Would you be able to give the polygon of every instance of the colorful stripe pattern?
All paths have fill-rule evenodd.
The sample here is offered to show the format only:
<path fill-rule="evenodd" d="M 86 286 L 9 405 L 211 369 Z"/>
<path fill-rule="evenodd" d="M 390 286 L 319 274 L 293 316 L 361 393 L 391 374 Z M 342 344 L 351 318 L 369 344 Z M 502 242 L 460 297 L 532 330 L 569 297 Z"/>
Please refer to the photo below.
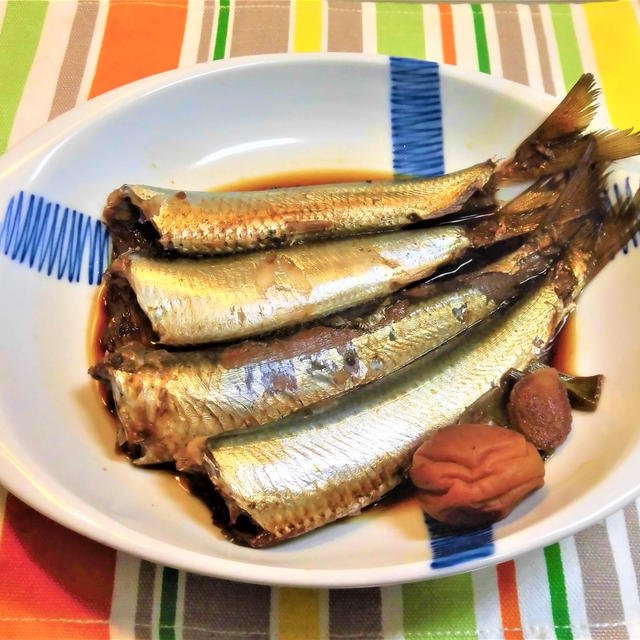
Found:
<path fill-rule="evenodd" d="M 573 637 L 570 626 L 570 619 L 567 598 L 565 577 L 563 571 L 561 552 L 560 545 L 556 543 L 544 549 L 544 553 L 549 584 L 551 603 L 554 625 L 556 627 L 559 640 L 571 640 Z"/>
<path fill-rule="evenodd" d="M 220 6 L 217 15 L 217 21 L 215 43 L 213 57 L 214 60 L 225 58 L 229 22 L 230 0 L 220 0 Z"/>
<path fill-rule="evenodd" d="M 516 579 L 516 567 L 514 561 L 508 561 L 496 566 L 497 582 L 500 606 L 500 613 L 505 640 L 522 640 L 523 636 L 519 600 Z"/>
<path fill-rule="evenodd" d="M 14 0 L 7 5 L 0 33 L 0 75 L 2 90 L 2 107 L 0 111 L 0 154 L 6 150 L 9 136 L 40 37 L 47 8 L 47 2 L 39 2 L 21 3 Z"/>
<path fill-rule="evenodd" d="M 473 19 L 475 34 L 477 52 L 478 66 L 479 71 L 486 73 L 490 73 L 491 71 L 485 26 L 485 23 L 482 5 L 474 3 L 471 7 L 473 14 Z"/>
<path fill-rule="evenodd" d="M 477 637 L 477 628 L 474 607 L 473 582 L 470 574 L 463 574 L 455 576 L 431 581 L 402 585 L 403 634 L 405 638 L 436 638 L 441 637 L 462 638 Z"/>
<path fill-rule="evenodd" d="M 0 638 L 181 638 L 185 640 L 216 638 L 615 638 L 632 638 L 640 635 L 640 530 L 637 503 L 602 523 L 547 548 L 475 573 L 402 586 L 343 591 L 273 589 L 206 578 L 158 566 L 104 548 L 57 526 L 0 490 Z M 122 83 L 183 64 L 238 55 L 307 50 L 356 51 L 422 58 L 500 75 L 556 95 L 563 94 L 583 70 L 593 70 L 603 87 L 608 114 L 616 127 L 640 126 L 640 87 L 634 80 L 640 58 L 640 4 L 636 0 L 568 5 L 371 3 L 352 0 L 206 0 L 159 2 L 155 0 L 81 0 L 69 3 L 11 0 L 0 3 L 0 151 L 76 104 Z M 25 243 L 39 204 L 22 195 L 20 226 L 4 222 L 0 248 L 17 260 L 31 261 L 33 244 Z M 61 277 L 77 276 L 77 259 L 69 257 Z M 23 222 L 31 201 L 32 223 Z M 37 269 L 41 255 L 36 251 L 32 266 Z M 60 263 L 54 262 L 51 273 L 57 275 Z M 49 269 L 48 253 L 41 268 Z M 60 49 L 42 51 L 43 45 Z"/>
<path fill-rule="evenodd" d="M 378 53 L 413 58 L 425 58 L 425 42 L 424 29 L 421 5 L 400 4 L 392 3 L 381 3 L 376 6 L 376 20 Z"/>
<path fill-rule="evenodd" d="M 165 4 L 154 2 L 131 2 L 127 0 L 112 0 L 109 7 L 97 65 L 89 94 L 90 98 L 127 83 L 147 76 L 174 68 L 178 66 L 187 12 L 187 4 L 185 0 L 174 0 Z"/>
<path fill-rule="evenodd" d="M 56 639 L 81 638 L 88 640 L 109 639 L 109 620 L 114 574 L 115 552 L 67 530 L 37 513 L 12 496 L 7 496 L 0 545 L 0 556 L 2 560 L 2 579 L 0 583 L 0 636 L 5 640 L 21 638 L 39 638 Z"/>
<path fill-rule="evenodd" d="M 571 8 L 567 5 L 551 5 L 550 8 L 553 26 L 558 47 L 560 62 L 565 89 L 569 89 L 583 72 L 578 45 L 571 13 Z"/>

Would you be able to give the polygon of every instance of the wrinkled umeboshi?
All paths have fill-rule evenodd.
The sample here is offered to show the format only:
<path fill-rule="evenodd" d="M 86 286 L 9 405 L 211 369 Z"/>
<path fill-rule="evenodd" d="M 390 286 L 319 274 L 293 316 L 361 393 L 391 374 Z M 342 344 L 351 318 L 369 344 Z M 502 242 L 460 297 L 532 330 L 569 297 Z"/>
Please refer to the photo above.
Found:
<path fill-rule="evenodd" d="M 537 450 L 520 433 L 498 426 L 482 424 L 460 424 L 443 428 L 433 434 L 414 454 L 410 475 L 412 481 L 418 489 L 418 499 L 423 510 L 435 519 L 455 526 L 468 527 L 483 526 L 504 518 L 530 493 L 544 485 L 544 464 Z"/>
<path fill-rule="evenodd" d="M 564 442 L 571 429 L 572 417 L 568 394 L 555 368 L 548 367 L 540 369 L 521 378 L 514 386 L 511 392 L 508 407 L 510 426 L 519 431 L 537 448 L 546 452 L 551 451 Z"/>

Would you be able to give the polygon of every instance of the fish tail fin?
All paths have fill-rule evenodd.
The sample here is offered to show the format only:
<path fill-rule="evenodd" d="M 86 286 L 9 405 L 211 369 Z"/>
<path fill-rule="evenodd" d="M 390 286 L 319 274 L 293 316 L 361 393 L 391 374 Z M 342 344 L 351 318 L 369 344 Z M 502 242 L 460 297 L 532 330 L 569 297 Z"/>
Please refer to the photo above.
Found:
<path fill-rule="evenodd" d="M 585 73 L 577 81 L 559 104 L 538 128 L 519 145 L 518 150 L 527 146 L 533 141 L 537 143 L 544 143 L 556 138 L 567 135 L 580 133 L 590 124 L 597 110 L 597 99 L 601 90 L 596 86 L 593 74 Z"/>
<path fill-rule="evenodd" d="M 633 156 L 640 154 L 640 131 L 635 132 L 631 128 L 624 130 L 614 130 L 616 129 L 598 131 L 593 134 L 596 140 L 597 148 L 596 159 L 600 162 L 610 162 Z"/>
<path fill-rule="evenodd" d="M 593 213 L 602 211 L 605 203 L 604 192 L 608 174 L 605 170 L 605 165 L 597 162 L 597 145 L 595 137 L 589 136 L 588 144 L 573 173 L 560 193 L 555 203 L 544 217 L 536 231 L 536 236 L 549 236 L 556 244 L 565 245 L 573 236 L 584 218 Z"/>
<path fill-rule="evenodd" d="M 591 122 L 597 110 L 597 101 L 600 91 L 596 86 L 593 75 L 589 73 L 582 75 L 565 97 L 540 126 L 521 142 L 511 158 L 502 162 L 496 170 L 495 180 L 499 183 L 506 183 L 538 176 L 542 167 L 553 160 L 555 154 L 554 143 L 561 141 L 564 146 L 577 139 Z"/>

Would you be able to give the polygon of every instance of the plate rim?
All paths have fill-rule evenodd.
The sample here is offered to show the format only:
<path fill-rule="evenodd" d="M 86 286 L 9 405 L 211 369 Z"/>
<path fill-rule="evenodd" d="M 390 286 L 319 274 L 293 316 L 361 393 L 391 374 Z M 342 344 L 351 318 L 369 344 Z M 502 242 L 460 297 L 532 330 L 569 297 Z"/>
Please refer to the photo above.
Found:
<path fill-rule="evenodd" d="M 444 577 L 491 566 L 555 542 L 587 527 L 624 506 L 640 494 L 640 483 L 600 508 L 572 523 L 545 533 L 533 541 L 515 542 L 512 535 L 500 540 L 493 554 L 457 565 L 435 570 L 431 568 L 429 559 L 381 567 L 331 570 L 284 567 L 274 564 L 259 564 L 213 556 L 207 556 L 208 563 L 203 567 L 203 554 L 184 549 L 130 529 L 101 511 L 95 512 L 112 526 L 107 527 L 50 499 L 36 481 L 0 441 L 0 483 L 10 492 L 47 517 L 76 532 L 108 546 L 156 563 L 214 577 L 264 585 L 324 588 L 351 588 L 390 585 Z M 41 156 L 67 136 L 125 103 L 191 79 L 234 68 L 291 63 L 312 64 L 330 61 L 348 64 L 385 66 L 389 64 L 390 56 L 374 54 L 335 53 L 279 54 L 256 55 L 202 63 L 165 72 L 136 81 L 103 94 L 59 116 L 19 142 L 0 157 L 0 180 L 32 155 Z M 555 97 L 509 80 L 447 64 L 437 63 L 441 73 L 474 85 L 493 88 L 497 93 L 519 99 L 526 95 L 552 109 L 559 100 Z"/>

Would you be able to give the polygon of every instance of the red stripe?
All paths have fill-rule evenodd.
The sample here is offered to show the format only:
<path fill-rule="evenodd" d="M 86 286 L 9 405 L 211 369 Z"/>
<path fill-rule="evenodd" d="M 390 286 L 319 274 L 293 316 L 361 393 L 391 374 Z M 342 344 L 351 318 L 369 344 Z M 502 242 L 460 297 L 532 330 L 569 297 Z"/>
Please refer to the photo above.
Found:
<path fill-rule="evenodd" d="M 109 638 L 109 618 L 113 588 L 116 552 L 68 530 L 41 515 L 11 495 L 7 495 L 0 550 L 0 639 L 7 640 L 15 638 L 77 639 L 88 640 Z"/>
<path fill-rule="evenodd" d="M 516 569 L 514 561 L 508 561 L 497 565 L 496 570 L 502 622 L 504 630 L 504 640 L 523 640 L 522 627 L 517 589 L 516 576 Z"/>
<path fill-rule="evenodd" d="M 150 75 L 178 67 L 187 13 L 187 0 L 174 0 L 164 5 L 156 0 L 111 0 L 106 22 L 104 35 L 92 86 L 89 94 L 90 98 L 122 85 Z"/>

